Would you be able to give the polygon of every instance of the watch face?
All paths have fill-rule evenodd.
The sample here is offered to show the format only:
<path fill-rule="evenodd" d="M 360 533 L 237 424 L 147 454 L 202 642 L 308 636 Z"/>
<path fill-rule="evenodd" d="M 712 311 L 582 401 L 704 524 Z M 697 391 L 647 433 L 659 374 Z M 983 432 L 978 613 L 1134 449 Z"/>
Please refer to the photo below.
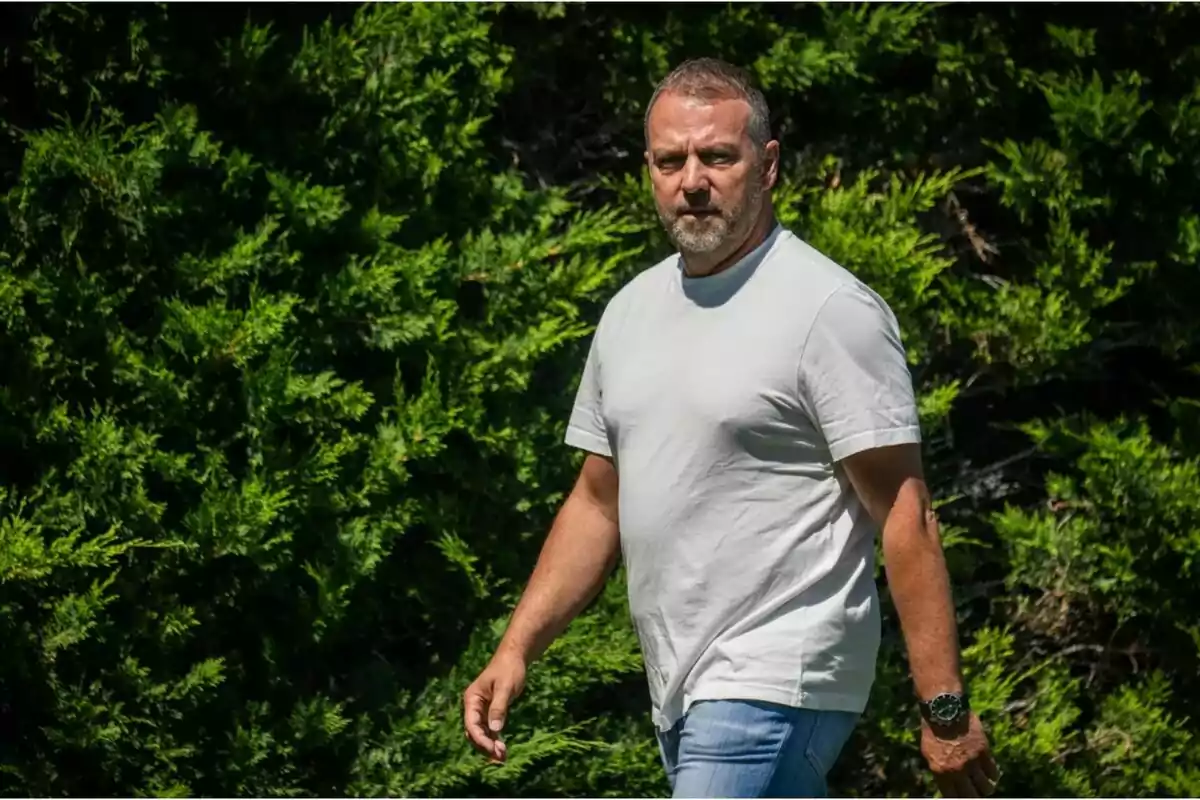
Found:
<path fill-rule="evenodd" d="M 947 724 L 954 722 L 959 718 L 962 710 L 962 704 L 957 696 L 950 694 L 943 694 L 934 698 L 930 703 L 930 714 L 935 721 Z"/>

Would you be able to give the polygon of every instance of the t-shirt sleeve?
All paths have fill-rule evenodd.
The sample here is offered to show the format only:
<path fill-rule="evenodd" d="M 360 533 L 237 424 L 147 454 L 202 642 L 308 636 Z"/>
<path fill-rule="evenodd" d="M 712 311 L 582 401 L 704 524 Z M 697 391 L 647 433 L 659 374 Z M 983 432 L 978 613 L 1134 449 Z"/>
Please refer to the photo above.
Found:
<path fill-rule="evenodd" d="M 566 431 L 565 442 L 571 446 L 606 457 L 612 457 L 608 434 L 602 413 L 602 396 L 600 352 L 597 332 L 593 337 Z"/>
<path fill-rule="evenodd" d="M 801 355 L 799 374 L 801 396 L 815 425 L 822 431 L 834 462 L 876 447 L 920 442 L 921 435 L 912 382 L 897 321 L 884 300 L 862 284 L 853 283 L 840 287 L 831 294 L 816 316 Z"/>

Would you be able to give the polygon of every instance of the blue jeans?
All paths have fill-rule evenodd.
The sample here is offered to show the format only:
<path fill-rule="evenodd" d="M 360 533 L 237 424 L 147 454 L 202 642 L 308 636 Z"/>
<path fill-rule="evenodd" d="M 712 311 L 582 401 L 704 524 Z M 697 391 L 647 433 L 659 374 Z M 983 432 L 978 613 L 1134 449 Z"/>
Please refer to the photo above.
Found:
<path fill-rule="evenodd" d="M 754 701 L 718 700 L 697 702 L 671 730 L 659 734 L 660 748 L 674 798 L 740 797 L 824 797 L 827 793 L 826 776 L 856 726 L 859 715 L 841 711 L 816 711 Z"/>

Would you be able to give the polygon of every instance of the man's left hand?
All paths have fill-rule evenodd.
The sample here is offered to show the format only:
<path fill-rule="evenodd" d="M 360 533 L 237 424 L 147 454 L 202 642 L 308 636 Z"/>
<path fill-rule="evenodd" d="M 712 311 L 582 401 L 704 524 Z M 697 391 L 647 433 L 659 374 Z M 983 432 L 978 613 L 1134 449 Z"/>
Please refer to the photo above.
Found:
<path fill-rule="evenodd" d="M 963 797 L 967 798 L 986 797 L 994 793 L 1000 776 L 998 767 L 990 751 L 988 740 L 977 714 L 971 713 L 962 722 L 951 728 L 933 726 L 927 721 L 922 722 L 921 750 L 931 769 L 939 789 L 944 797 Z"/>

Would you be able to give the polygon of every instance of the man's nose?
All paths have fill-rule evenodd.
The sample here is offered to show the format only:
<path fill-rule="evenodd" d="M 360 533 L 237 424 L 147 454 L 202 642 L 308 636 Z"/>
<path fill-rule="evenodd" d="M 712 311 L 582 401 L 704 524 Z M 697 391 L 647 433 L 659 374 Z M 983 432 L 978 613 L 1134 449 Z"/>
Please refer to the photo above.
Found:
<path fill-rule="evenodd" d="M 699 158 L 692 156 L 687 161 L 683 169 L 681 188 L 685 194 L 693 195 L 705 192 L 709 187 L 706 171 Z"/>

